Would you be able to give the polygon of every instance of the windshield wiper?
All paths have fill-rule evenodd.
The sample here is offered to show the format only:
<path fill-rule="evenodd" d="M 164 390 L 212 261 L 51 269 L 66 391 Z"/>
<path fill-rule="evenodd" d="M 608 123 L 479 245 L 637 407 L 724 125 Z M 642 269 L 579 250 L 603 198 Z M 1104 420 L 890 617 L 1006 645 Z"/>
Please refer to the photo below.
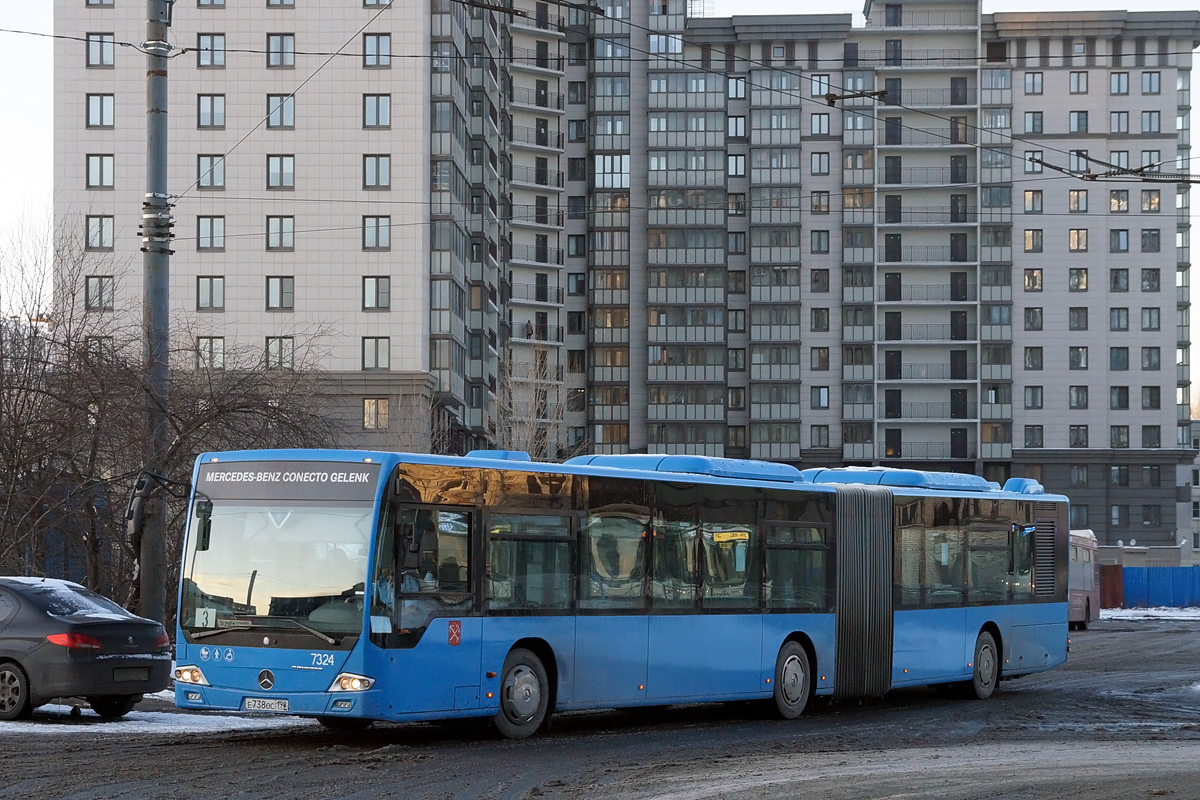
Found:
<path fill-rule="evenodd" d="M 266 629 L 274 626 L 245 620 L 246 624 L 213 629 L 190 634 L 193 639 L 201 639 L 216 635 L 235 631 L 253 629 Z M 292 618 L 268 618 L 273 623 L 283 622 L 292 624 L 332 645 L 336 645 L 338 640 L 316 629 L 302 623 Z"/>

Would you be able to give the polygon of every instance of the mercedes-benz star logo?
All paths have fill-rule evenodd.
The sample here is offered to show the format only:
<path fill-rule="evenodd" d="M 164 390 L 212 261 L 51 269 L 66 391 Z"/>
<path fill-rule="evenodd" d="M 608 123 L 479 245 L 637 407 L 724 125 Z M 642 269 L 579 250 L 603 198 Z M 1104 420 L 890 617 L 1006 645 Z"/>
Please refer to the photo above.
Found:
<path fill-rule="evenodd" d="M 269 669 L 263 669 L 258 676 L 258 683 L 262 689 L 269 690 L 275 685 L 275 677 Z"/>

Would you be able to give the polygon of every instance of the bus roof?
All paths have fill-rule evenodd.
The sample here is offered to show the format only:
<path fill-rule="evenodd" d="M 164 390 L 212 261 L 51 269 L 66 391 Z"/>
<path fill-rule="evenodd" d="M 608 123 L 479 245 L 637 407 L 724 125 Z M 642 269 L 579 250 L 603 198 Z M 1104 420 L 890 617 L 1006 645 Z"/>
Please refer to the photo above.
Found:
<path fill-rule="evenodd" d="M 197 465 L 212 461 L 278 460 L 380 463 L 390 468 L 399 463 L 452 466 L 479 469 L 507 469 L 528 472 L 687 481 L 718 484 L 756 485 L 765 488 L 805 488 L 820 492 L 835 492 L 838 485 L 874 485 L 917 494 L 945 492 L 963 494 L 1003 496 L 1013 499 L 1022 496 L 1054 501 L 1065 500 L 1064 496 L 1048 494 L 1038 482 L 1028 478 L 1011 478 L 1002 487 L 977 475 L 884 467 L 854 467 L 798 469 L 792 465 L 762 461 L 675 454 L 620 454 L 581 456 L 559 463 L 533 461 L 525 452 L 506 450 L 478 450 L 459 456 L 354 450 L 314 449 L 281 449 L 277 450 L 249 450 L 205 453 L 198 458 Z"/>

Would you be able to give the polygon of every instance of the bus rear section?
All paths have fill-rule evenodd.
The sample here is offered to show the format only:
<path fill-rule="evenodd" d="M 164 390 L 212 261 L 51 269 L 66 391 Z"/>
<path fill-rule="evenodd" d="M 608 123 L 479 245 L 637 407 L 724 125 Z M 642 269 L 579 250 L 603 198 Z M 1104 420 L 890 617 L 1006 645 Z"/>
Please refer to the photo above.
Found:
<path fill-rule="evenodd" d="M 1098 558 L 1098 543 L 1094 532 L 1089 529 L 1070 530 L 1070 551 L 1068 565 L 1068 617 L 1070 629 L 1086 630 L 1092 621 L 1098 618 L 1101 609 L 1100 594 L 1100 566 Z"/>

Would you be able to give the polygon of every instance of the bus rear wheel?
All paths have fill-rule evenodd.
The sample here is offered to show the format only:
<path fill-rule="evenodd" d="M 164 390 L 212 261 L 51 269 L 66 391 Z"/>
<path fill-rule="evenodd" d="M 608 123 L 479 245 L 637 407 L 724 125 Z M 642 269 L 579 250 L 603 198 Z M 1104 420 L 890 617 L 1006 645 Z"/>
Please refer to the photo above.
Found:
<path fill-rule="evenodd" d="M 797 641 L 787 641 L 781 648 L 777 658 L 774 679 L 774 701 L 776 711 L 781 718 L 791 720 L 803 715 L 810 693 L 811 683 L 810 667 L 807 653 Z"/>
<path fill-rule="evenodd" d="M 972 679 L 970 685 L 975 696 L 979 699 L 988 699 L 992 694 L 998 682 L 1000 662 L 994 638 L 991 633 L 984 631 L 979 634 L 975 647 L 974 653 Z"/>
<path fill-rule="evenodd" d="M 550 693 L 546 671 L 538 656 L 527 650 L 518 648 L 511 651 L 506 658 L 502 672 L 499 699 L 499 710 L 493 718 L 494 725 L 502 736 L 512 739 L 522 739 L 531 736 L 546 722 Z"/>

